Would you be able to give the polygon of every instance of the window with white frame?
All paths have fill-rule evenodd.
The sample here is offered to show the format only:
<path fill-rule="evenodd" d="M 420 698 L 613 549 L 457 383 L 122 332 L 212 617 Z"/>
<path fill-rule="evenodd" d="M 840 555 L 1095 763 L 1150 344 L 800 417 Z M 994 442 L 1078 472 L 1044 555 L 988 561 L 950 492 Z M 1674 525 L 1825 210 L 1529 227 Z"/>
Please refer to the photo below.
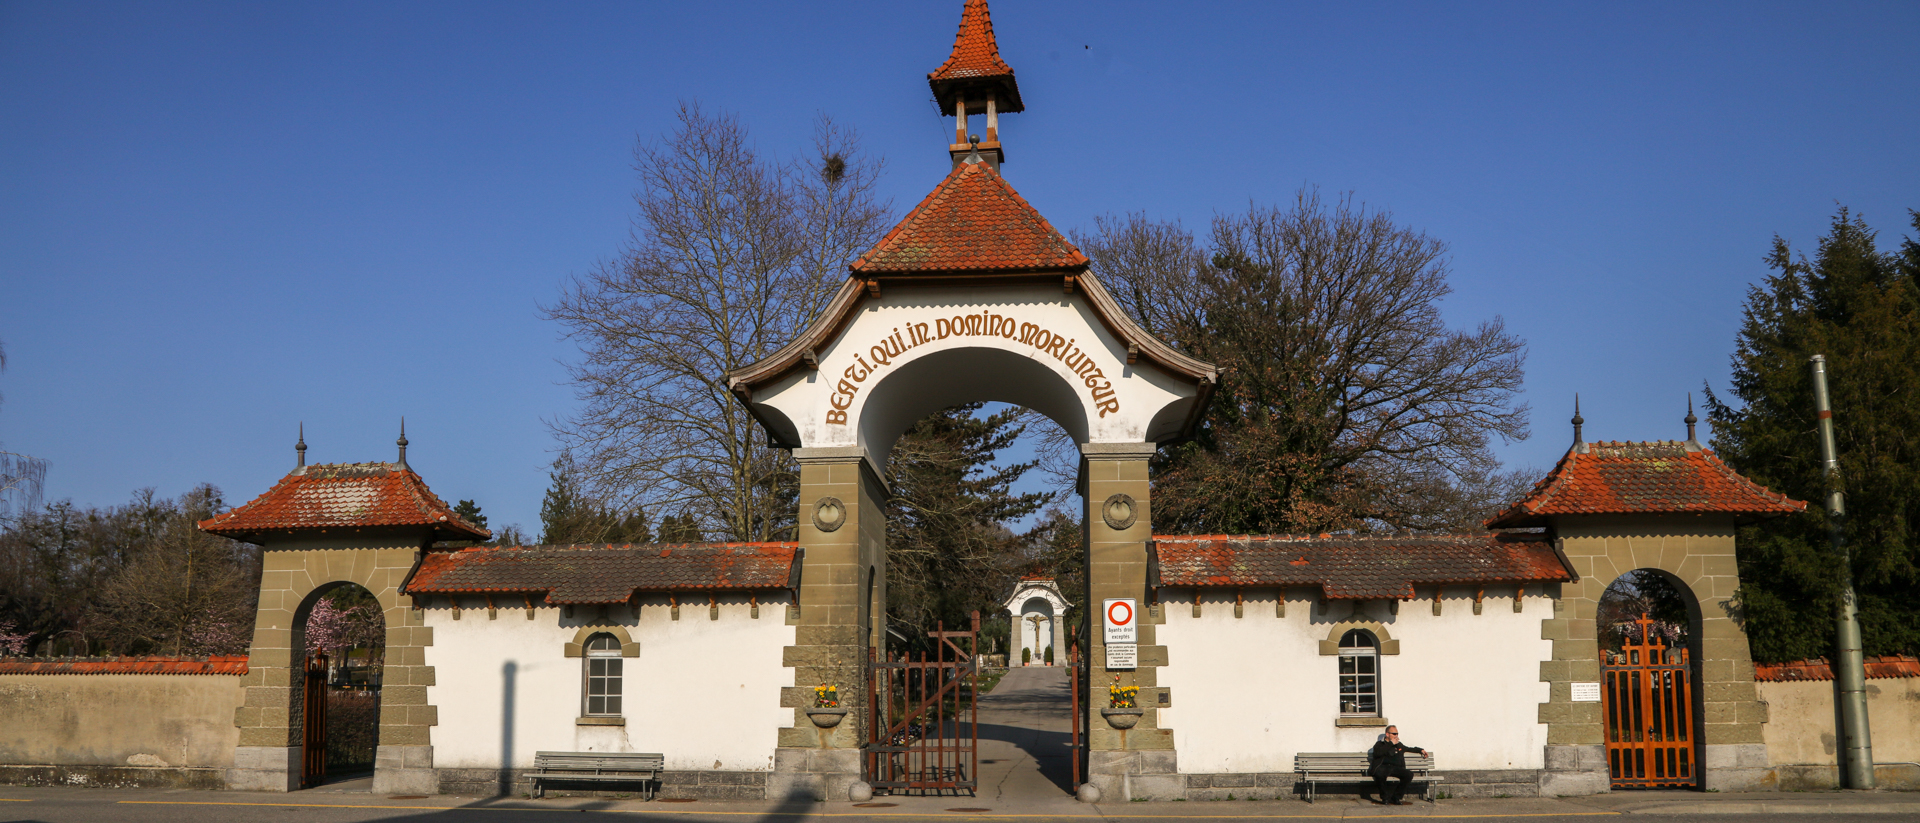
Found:
<path fill-rule="evenodd" d="M 588 638 L 584 648 L 585 666 L 585 716 L 617 716 L 621 714 L 623 666 L 620 641 L 609 633 L 597 633 Z"/>
<path fill-rule="evenodd" d="M 1355 629 L 1345 633 L 1340 640 L 1338 662 L 1339 666 L 1340 712 L 1342 716 L 1380 717 L 1380 698 L 1379 645 L 1374 635 L 1366 630 Z"/>

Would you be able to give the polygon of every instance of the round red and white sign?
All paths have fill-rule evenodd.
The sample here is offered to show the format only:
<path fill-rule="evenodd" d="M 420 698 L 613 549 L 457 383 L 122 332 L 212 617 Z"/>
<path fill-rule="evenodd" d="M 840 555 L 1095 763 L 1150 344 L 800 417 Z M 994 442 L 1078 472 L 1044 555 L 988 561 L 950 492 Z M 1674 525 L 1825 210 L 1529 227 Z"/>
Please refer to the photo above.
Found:
<path fill-rule="evenodd" d="M 1129 626 L 1134 616 L 1132 604 L 1125 600 L 1116 600 L 1110 602 L 1107 609 L 1107 618 L 1110 625 L 1117 627 Z"/>

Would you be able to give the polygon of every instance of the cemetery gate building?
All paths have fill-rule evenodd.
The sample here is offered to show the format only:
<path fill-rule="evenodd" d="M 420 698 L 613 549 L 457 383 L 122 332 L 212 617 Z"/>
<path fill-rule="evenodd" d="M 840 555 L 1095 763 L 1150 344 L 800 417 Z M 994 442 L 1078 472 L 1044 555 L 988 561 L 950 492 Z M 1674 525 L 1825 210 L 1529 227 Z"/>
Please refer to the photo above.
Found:
<path fill-rule="evenodd" d="M 1087 604 L 1130 600 L 1139 618 L 1129 666 L 1054 592 L 1030 630 L 1056 644 L 1079 630 L 1090 641 L 1079 695 L 1086 781 L 1110 800 L 1285 796 L 1293 791 L 1296 753 L 1365 750 L 1390 721 L 1440 754 L 1437 769 L 1453 794 L 1582 795 L 1635 784 L 1737 790 L 1776 786 L 1799 757 L 1760 695 L 1745 636 L 1727 608 L 1736 587 L 1735 526 L 1799 512 L 1806 506 L 1746 481 L 1688 435 L 1686 441 L 1586 442 L 1579 434 L 1555 468 L 1480 533 L 1457 535 L 1155 535 L 1148 461 L 1158 449 L 1194 435 L 1221 373 L 1150 336 L 1122 311 L 1081 254 L 1004 177 L 1000 117 L 1025 110 L 1013 70 L 1000 59 L 985 0 L 967 0 L 953 53 L 928 77 L 934 99 L 955 121 L 948 173 L 905 218 L 859 259 L 817 323 L 770 357 L 724 376 L 728 388 L 800 466 L 798 532 L 790 543 L 443 548 L 491 536 L 453 512 L 405 461 L 364 463 L 299 466 L 256 500 L 201 524 L 206 531 L 260 544 L 266 557 L 251 652 L 235 677 L 229 788 L 291 791 L 310 777 L 304 619 L 325 593 L 356 584 L 376 598 L 387 625 L 374 791 L 393 794 L 522 792 L 536 751 L 663 752 L 668 795 L 840 799 L 873 775 L 874 723 L 902 722 L 868 700 L 869 666 L 887 657 L 885 467 L 894 442 L 918 419 L 960 403 L 997 400 L 1047 415 L 1079 444 Z M 1689 646 L 1603 659 L 1596 616 L 1602 592 L 1633 569 L 1662 574 L 1688 599 Z M 1138 710 L 1125 725 L 1101 712 L 1109 684 L 1138 687 Z M 818 712 L 818 684 L 838 686 L 840 715 Z M 1659 717 L 1632 712 L 1665 700 Z"/>

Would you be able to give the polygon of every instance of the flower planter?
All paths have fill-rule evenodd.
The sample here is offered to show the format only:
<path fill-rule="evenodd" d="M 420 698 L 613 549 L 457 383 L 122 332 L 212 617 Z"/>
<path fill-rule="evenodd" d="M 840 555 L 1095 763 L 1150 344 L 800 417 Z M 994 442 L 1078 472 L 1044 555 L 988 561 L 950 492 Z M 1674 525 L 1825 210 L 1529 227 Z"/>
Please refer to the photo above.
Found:
<path fill-rule="evenodd" d="M 1109 708 L 1099 710 L 1111 728 L 1118 730 L 1132 729 L 1138 722 L 1144 713 L 1144 709 L 1134 708 Z"/>
<path fill-rule="evenodd" d="M 805 710 L 810 720 L 816 727 L 824 729 L 835 727 L 840 724 L 850 709 L 844 708 L 811 708 Z"/>

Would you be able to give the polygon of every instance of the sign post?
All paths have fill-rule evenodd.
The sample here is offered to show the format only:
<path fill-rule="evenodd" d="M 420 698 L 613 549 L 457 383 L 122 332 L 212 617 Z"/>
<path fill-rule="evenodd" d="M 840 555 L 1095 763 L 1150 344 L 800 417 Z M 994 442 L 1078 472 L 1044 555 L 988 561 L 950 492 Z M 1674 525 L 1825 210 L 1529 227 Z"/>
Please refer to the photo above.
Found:
<path fill-rule="evenodd" d="M 1132 598 L 1106 599 L 1103 610 L 1104 644 L 1106 651 L 1106 669 L 1137 669 L 1137 602 Z"/>

